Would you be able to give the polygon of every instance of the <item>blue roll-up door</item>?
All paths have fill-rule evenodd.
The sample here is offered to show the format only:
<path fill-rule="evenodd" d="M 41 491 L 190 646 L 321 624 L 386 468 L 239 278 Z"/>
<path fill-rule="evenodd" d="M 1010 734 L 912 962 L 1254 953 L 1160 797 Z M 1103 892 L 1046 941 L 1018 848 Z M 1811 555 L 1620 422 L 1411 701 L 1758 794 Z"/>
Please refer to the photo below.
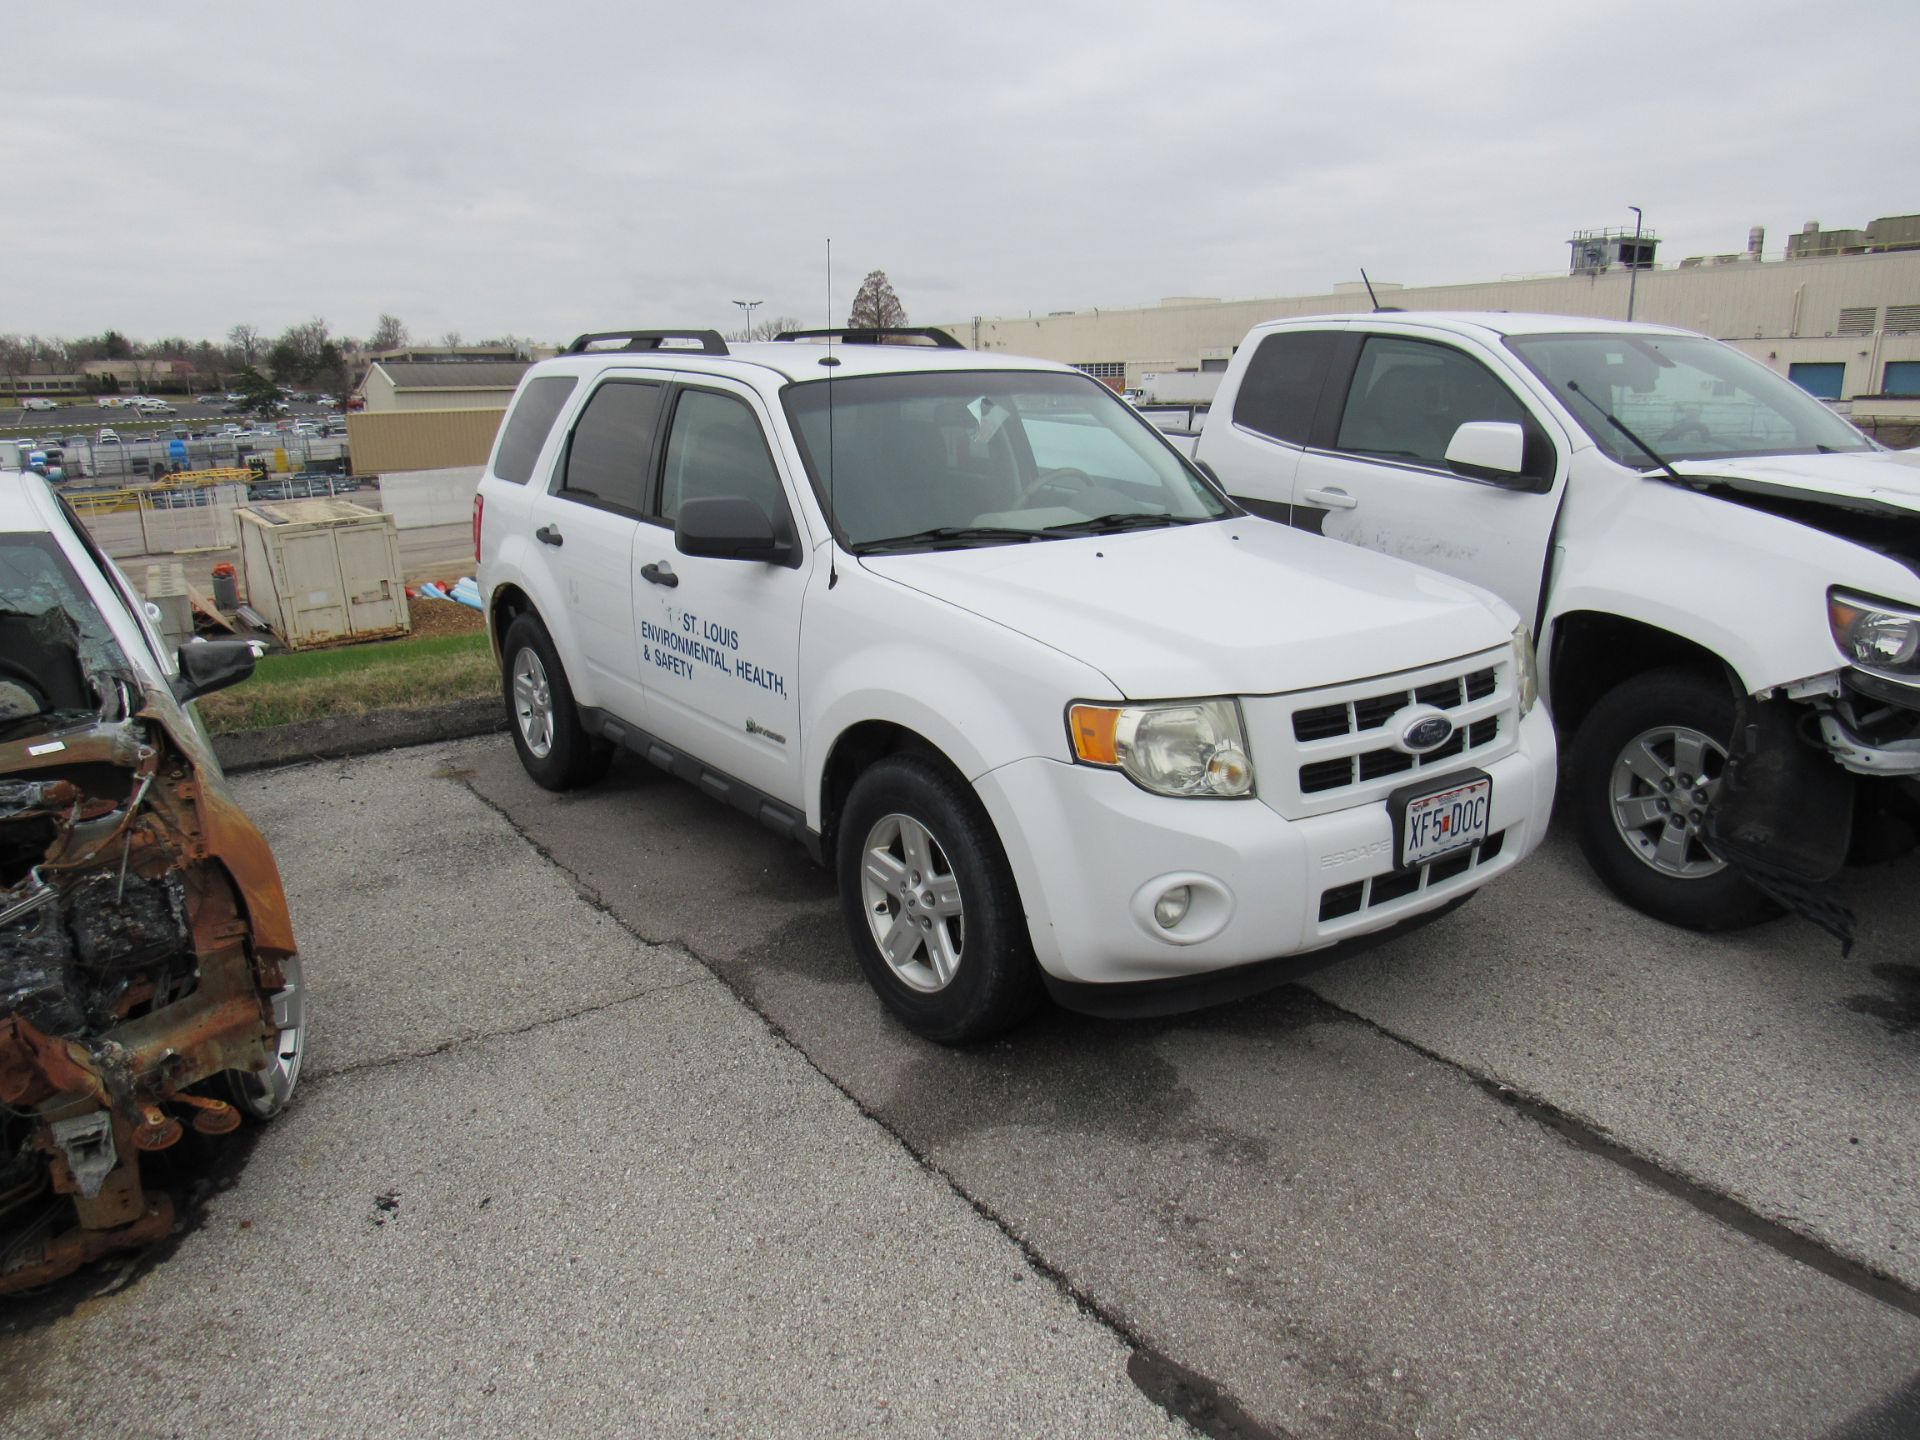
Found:
<path fill-rule="evenodd" d="M 1803 363 L 1792 363 L 1789 367 L 1789 379 L 1811 394 L 1822 399 L 1840 399 L 1842 395 L 1845 369 L 1844 362 Z"/>

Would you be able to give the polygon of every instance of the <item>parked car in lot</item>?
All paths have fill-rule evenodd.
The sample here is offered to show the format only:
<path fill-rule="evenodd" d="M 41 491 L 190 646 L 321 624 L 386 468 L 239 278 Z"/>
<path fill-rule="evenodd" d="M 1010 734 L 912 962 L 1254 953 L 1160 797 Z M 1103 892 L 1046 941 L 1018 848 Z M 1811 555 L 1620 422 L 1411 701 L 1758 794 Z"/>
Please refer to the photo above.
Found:
<path fill-rule="evenodd" d="M 1883 858 L 1912 847 L 1920 820 L 1920 475 L 1783 377 L 1727 346 L 1684 330 L 1546 315 L 1383 313 L 1284 320 L 1255 327 L 1235 353 L 1194 453 L 1245 506 L 1316 533 L 1418 562 L 1493 590 L 1529 620 L 1539 639 L 1545 695 L 1569 743 L 1563 805 L 1596 872 L 1627 903 L 1671 923 L 1712 930 L 1746 924 L 1790 906 L 1844 934 L 1849 923 L 1817 891 L 1848 859 Z"/>
<path fill-rule="evenodd" d="M 121 445 L 121 439 L 113 429 L 101 429 L 97 434 L 93 443 L 97 446 Z"/>
<path fill-rule="evenodd" d="M 1275 983 L 1295 970 L 1272 962 L 1411 924 L 1445 909 L 1517 863 L 1539 843 L 1553 795 L 1554 739 L 1535 698 L 1532 647 L 1517 614 L 1480 590 L 1385 557 L 1364 556 L 1247 515 L 1106 387 L 1067 366 L 965 351 L 941 332 L 837 332 L 839 347 L 804 338 L 733 348 L 711 331 L 588 335 L 523 378 L 475 497 L 476 560 L 520 760 L 537 783 L 560 790 L 592 781 L 623 746 L 790 836 L 836 870 L 851 947 L 880 998 L 903 1024 L 937 1041 L 972 1041 L 1012 1026 L 1043 989 L 1072 1007 L 1118 1014 L 1189 1008 Z"/>
<path fill-rule="evenodd" d="M 229 792 L 191 701 L 249 675 L 256 652 L 245 642 L 193 643 L 168 656 L 128 584 L 39 477 L 0 472 L 0 1102 L 0 1295 L 33 1289 L 110 1250 L 158 1241 L 173 1229 L 173 1204 L 150 1168 L 151 1159 L 180 1141 L 187 1126 L 208 1137 L 279 1114 L 300 1075 L 305 998 L 297 950 L 272 852 Z"/>

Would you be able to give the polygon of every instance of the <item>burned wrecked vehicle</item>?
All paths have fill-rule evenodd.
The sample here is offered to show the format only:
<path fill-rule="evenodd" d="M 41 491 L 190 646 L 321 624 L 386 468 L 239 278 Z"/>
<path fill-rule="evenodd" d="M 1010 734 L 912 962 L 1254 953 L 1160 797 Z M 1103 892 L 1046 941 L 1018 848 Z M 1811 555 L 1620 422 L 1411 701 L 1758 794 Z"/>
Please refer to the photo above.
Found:
<path fill-rule="evenodd" d="M 0 1296 L 32 1289 L 104 1253 L 164 1237 L 173 1223 L 173 1199 L 143 1174 L 143 1159 L 180 1143 L 188 1129 L 215 1136 L 280 1112 L 299 1077 L 302 997 L 298 959 L 278 872 L 267 844 L 230 795 L 190 700 L 251 673 L 254 654 L 243 642 L 189 643 L 171 667 L 123 579 L 38 477 L 0 473 L 0 1106 Z"/>

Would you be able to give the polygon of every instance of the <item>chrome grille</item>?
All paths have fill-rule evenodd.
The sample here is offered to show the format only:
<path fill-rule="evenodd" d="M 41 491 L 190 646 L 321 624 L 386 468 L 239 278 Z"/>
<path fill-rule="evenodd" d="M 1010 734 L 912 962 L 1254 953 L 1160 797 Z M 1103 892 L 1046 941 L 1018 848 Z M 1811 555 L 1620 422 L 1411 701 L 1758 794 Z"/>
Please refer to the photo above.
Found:
<path fill-rule="evenodd" d="M 1518 716 L 1511 649 L 1503 647 L 1374 679 L 1243 701 L 1256 761 L 1262 774 L 1261 799 L 1284 814 L 1305 817 L 1382 797 L 1410 779 L 1501 757 L 1518 742 Z M 1397 736 L 1384 728 L 1395 713 L 1415 704 L 1432 706 L 1454 721 L 1454 734 L 1436 750 L 1417 756 L 1396 747 Z"/>

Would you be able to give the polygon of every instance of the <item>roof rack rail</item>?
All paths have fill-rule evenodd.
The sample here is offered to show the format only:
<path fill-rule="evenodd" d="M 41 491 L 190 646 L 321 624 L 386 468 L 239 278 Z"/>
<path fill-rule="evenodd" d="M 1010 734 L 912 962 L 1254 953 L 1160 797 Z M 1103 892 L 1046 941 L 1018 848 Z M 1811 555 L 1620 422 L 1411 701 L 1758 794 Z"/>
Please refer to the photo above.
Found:
<path fill-rule="evenodd" d="M 951 349 L 965 349 L 963 345 L 949 333 L 936 327 L 844 327 L 780 332 L 773 339 L 782 342 L 819 338 L 834 338 L 848 344 L 883 344 L 891 337 L 909 337 L 930 340 L 934 348 Z"/>
<path fill-rule="evenodd" d="M 625 341 L 619 346 L 604 346 L 602 351 L 657 351 L 664 348 L 689 349 L 694 347 L 666 346 L 662 343 L 673 340 L 698 341 L 698 353 L 724 356 L 730 354 L 727 344 L 718 331 L 710 329 L 698 330 L 661 329 L 596 332 L 579 335 L 562 353 L 568 355 L 582 354 L 602 342 Z"/>

